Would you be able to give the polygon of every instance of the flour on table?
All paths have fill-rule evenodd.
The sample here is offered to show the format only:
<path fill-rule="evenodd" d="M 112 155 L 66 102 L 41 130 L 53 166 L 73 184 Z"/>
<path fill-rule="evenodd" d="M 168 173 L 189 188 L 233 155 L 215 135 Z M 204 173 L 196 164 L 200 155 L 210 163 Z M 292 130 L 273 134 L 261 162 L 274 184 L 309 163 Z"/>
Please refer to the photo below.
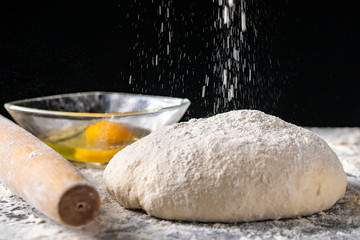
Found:
<path fill-rule="evenodd" d="M 104 181 L 111 196 L 121 203 L 123 207 L 133 209 L 142 208 L 150 215 L 165 219 L 208 222 L 231 222 L 286 218 L 301 215 L 307 215 L 327 209 L 344 196 L 346 185 L 346 175 L 337 156 L 323 140 L 308 130 L 293 125 L 273 116 L 255 110 L 240 110 L 217 115 L 206 119 L 196 119 L 168 126 L 156 131 L 127 147 L 114 156 L 104 172 Z"/>
<path fill-rule="evenodd" d="M 29 239 L 33 240 L 44 239 L 60 240 L 67 239 L 81 240 L 96 239 L 192 239 L 217 239 L 221 240 L 256 239 L 289 239 L 330 240 L 337 239 L 356 240 L 360 239 L 360 178 L 348 176 L 348 186 L 344 197 L 328 210 L 319 213 L 301 217 L 297 217 L 276 221 L 263 221 L 236 223 L 208 223 L 173 221 L 169 221 L 151 217 L 140 211 L 134 211 L 125 209 L 117 202 L 108 196 L 103 180 L 103 169 L 93 169 L 78 167 L 82 174 L 92 183 L 96 186 L 102 200 L 99 216 L 91 223 L 79 228 L 70 228 L 52 221 L 17 197 L 2 183 L 0 183 L 0 239 Z M 358 127 L 349 132 L 345 127 L 343 132 L 333 128 L 316 129 L 315 133 L 325 139 L 338 155 L 341 162 L 349 162 L 353 159 L 360 159 L 360 146 L 350 143 L 338 144 L 332 140 L 342 136 L 349 140 L 360 131 Z M 341 152 L 336 148 L 341 147 Z"/>

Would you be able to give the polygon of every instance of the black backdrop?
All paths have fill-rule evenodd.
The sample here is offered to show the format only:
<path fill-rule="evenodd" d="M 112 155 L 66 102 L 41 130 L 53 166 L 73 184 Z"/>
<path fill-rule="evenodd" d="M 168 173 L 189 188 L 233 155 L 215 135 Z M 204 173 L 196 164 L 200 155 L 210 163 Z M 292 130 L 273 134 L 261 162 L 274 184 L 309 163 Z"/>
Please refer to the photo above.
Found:
<path fill-rule="evenodd" d="M 216 21 L 218 8 L 217 4 L 210 0 L 204 1 L 158 1 L 121 0 L 115 1 L 66 1 L 25 2 L 11 1 L 9 5 L 1 5 L 0 40 L 0 105 L 8 101 L 54 94 L 100 90 L 186 97 L 191 100 L 192 104 L 184 119 L 213 115 L 214 94 L 209 89 L 205 99 L 200 95 L 205 75 L 216 81 L 217 76 L 212 76 L 210 56 L 217 44 L 212 42 L 217 33 L 209 27 Z M 305 126 L 360 126 L 359 63 L 359 43 L 356 1 L 314 1 L 310 2 L 298 1 L 263 1 L 247 0 L 247 14 L 249 19 L 253 18 L 258 31 L 257 44 L 257 67 L 256 74 L 261 81 L 256 84 L 246 86 L 238 108 L 255 108 L 278 116 L 293 123 Z M 173 35 L 170 55 L 164 54 L 167 38 L 158 34 L 161 22 L 166 22 L 163 15 L 159 15 L 159 4 L 163 12 L 168 5 L 171 10 L 170 24 Z M 157 53 L 160 58 L 159 64 L 154 67 L 153 60 Z M 10 117 L 1 105 L 0 114 Z M 178 57 L 185 53 L 187 58 Z"/>

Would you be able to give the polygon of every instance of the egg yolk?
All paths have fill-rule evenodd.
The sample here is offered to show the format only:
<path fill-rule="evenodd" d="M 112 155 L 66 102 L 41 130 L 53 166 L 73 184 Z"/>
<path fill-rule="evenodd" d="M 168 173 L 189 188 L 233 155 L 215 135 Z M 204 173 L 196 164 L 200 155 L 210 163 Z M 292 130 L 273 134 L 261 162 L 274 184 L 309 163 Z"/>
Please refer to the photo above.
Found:
<path fill-rule="evenodd" d="M 134 137 L 134 133 L 129 129 L 123 125 L 119 123 L 116 123 L 108 121 L 101 121 L 96 123 L 92 124 L 87 128 L 85 132 L 86 138 L 88 142 L 93 144 L 100 143 L 110 145 L 108 146 L 120 144 L 124 142 L 131 141 Z"/>
<path fill-rule="evenodd" d="M 92 150 L 80 148 L 75 148 L 74 154 L 74 158 L 78 160 L 78 161 L 104 163 L 109 162 L 114 155 L 124 147 L 113 149 L 106 149 L 112 146 L 119 145 L 131 141 L 134 137 L 134 133 L 129 129 L 120 123 L 116 123 L 108 121 L 101 121 L 90 125 L 85 131 L 86 141 L 88 146 L 92 148 L 99 149 L 105 148 L 105 150 Z"/>
<path fill-rule="evenodd" d="M 105 163 L 109 162 L 114 155 L 123 148 L 118 149 L 104 150 L 100 151 L 84 149 L 80 148 L 76 148 L 74 154 L 75 159 L 79 160 L 77 161 L 90 162 Z"/>

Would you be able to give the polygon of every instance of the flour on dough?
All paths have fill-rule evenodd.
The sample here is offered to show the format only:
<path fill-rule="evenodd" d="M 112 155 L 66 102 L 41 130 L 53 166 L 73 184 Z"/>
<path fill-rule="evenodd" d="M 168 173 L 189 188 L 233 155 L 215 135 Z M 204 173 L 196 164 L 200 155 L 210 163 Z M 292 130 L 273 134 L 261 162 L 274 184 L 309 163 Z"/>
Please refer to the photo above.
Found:
<path fill-rule="evenodd" d="M 254 110 L 239 110 L 216 115 L 210 118 L 196 119 L 168 126 L 156 131 L 127 147 L 114 156 L 106 168 L 104 174 L 104 180 L 110 195 L 126 208 L 133 209 L 143 208 L 149 215 L 164 219 L 213 222 L 234 222 L 284 218 L 315 213 L 329 208 L 344 196 L 347 183 L 346 175 L 336 155 L 322 139 L 308 130 L 286 122 L 276 117 Z"/>

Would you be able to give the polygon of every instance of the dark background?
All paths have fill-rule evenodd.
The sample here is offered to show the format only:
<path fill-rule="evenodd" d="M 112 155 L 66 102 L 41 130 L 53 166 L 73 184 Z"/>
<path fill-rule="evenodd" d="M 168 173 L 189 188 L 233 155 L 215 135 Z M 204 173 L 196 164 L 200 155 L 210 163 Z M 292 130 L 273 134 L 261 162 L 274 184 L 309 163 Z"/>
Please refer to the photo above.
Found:
<path fill-rule="evenodd" d="M 133 1 L 64 1 L 27 2 L 11 1 L 10 5 L 1 5 L 0 40 L 0 104 L 14 100 L 63 93 L 91 91 L 108 91 L 129 92 L 190 98 L 192 104 L 183 120 L 215 114 L 213 104 L 218 95 L 214 90 L 208 88 L 205 99 L 200 95 L 206 74 L 210 77 L 210 83 L 217 82 L 219 77 L 213 73 L 212 66 L 216 61 L 211 57 L 217 46 L 213 39 L 219 40 L 219 33 L 211 27 L 217 19 L 218 4 L 211 1 Z M 254 76 L 257 80 L 250 84 L 244 84 L 236 105 L 217 110 L 220 112 L 235 108 L 247 108 L 258 109 L 280 117 L 287 121 L 304 126 L 360 126 L 359 64 L 358 10 L 355 5 L 356 1 L 311 1 L 262 1 L 248 0 L 246 14 L 259 32 L 253 47 L 255 52 L 257 69 Z M 171 44 L 171 54 L 166 54 L 167 32 L 159 34 L 161 21 L 174 34 Z M 159 5 L 164 8 L 169 7 L 171 14 L 168 20 L 158 13 Z M 158 53 L 160 63 L 154 67 L 153 60 Z M 10 117 L 2 106 L 0 114 Z M 251 26 L 247 37 L 254 38 Z"/>

